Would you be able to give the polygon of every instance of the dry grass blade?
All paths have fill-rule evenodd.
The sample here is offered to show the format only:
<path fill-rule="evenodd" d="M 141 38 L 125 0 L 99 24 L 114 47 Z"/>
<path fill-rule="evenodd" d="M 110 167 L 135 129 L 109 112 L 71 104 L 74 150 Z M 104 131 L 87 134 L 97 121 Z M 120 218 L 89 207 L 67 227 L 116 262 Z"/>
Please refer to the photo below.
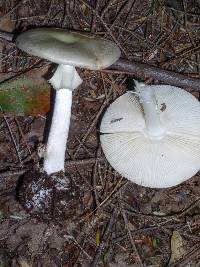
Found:
<path fill-rule="evenodd" d="M 100 243 L 98 247 L 92 262 L 90 266 L 91 267 L 96 267 L 100 257 L 101 257 L 103 252 L 104 252 L 105 248 L 108 243 L 109 239 L 109 237 L 111 234 L 113 226 L 117 218 L 118 214 L 118 209 L 116 208 L 112 213 L 108 224 L 107 225 Z"/>
<path fill-rule="evenodd" d="M 23 165 L 19 150 L 18 145 L 16 141 L 12 131 L 8 120 L 6 116 L 3 116 L 4 119 L 10 135 L 15 149 L 19 162 L 21 167 L 23 167 Z"/>

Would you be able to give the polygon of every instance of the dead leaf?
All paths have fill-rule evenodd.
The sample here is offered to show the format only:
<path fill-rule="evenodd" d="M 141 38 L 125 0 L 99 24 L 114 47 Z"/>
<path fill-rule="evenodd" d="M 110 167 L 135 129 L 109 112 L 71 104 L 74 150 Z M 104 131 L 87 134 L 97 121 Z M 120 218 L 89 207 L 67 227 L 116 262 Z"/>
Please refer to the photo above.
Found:
<path fill-rule="evenodd" d="M 1 109 L 0 116 L 4 114 L 15 115 L 45 115 L 50 109 L 50 86 L 44 78 L 43 76 L 47 73 L 49 67 L 45 66 L 38 69 L 30 70 L 27 74 L 21 75 L 18 79 L 14 79 L 10 81 L 2 83 L 0 87 L 0 105 Z"/>
<path fill-rule="evenodd" d="M 29 265 L 27 261 L 24 259 L 21 258 L 17 261 L 19 261 L 20 267 L 31 267 L 31 265 Z"/>
<path fill-rule="evenodd" d="M 185 253 L 185 248 L 184 241 L 182 237 L 179 233 L 178 231 L 173 231 L 173 233 L 171 239 L 171 255 L 169 263 L 171 264 L 175 262 L 181 258 L 182 258 Z"/>
<path fill-rule="evenodd" d="M 85 16 L 87 17 L 88 16 L 90 11 L 88 7 L 88 6 L 83 3 L 81 7 L 84 15 Z"/>

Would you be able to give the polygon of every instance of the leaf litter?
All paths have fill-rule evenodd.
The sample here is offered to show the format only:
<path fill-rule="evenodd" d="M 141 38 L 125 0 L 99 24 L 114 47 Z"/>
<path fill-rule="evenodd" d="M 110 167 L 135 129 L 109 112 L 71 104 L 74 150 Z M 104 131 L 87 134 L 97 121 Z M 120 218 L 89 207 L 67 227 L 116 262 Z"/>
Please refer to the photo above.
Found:
<path fill-rule="evenodd" d="M 167 189 L 151 189 L 138 186 L 121 178 L 108 164 L 101 150 L 99 140 L 99 123 L 105 108 L 116 98 L 127 90 L 127 75 L 123 74 L 97 72 L 77 69 L 84 81 L 74 93 L 72 112 L 72 119 L 66 156 L 66 170 L 78 189 L 80 198 L 76 206 L 71 207 L 71 215 L 45 221 L 40 218 L 31 216 L 20 205 L 16 195 L 16 190 L 20 176 L 34 167 L 40 165 L 40 159 L 37 154 L 37 149 L 45 139 L 45 130 L 49 121 L 50 91 L 45 75 L 51 72 L 48 63 L 31 57 L 18 51 L 13 44 L 0 41 L 1 54 L 0 83 L 1 92 L 20 90 L 14 101 L 20 101 L 21 87 L 32 92 L 39 97 L 41 105 L 33 103 L 33 108 L 27 111 L 9 110 L 1 103 L 0 136 L 0 262 L 1 266 L 62 266 L 66 267 L 79 266 L 121 266 L 150 266 L 155 267 L 170 266 L 197 266 L 200 261 L 200 248 L 199 224 L 200 209 L 199 205 L 200 185 L 199 174 L 179 186 Z M 198 1 L 165 1 L 141 1 L 86 1 L 82 0 L 62 1 L 44 0 L 34 1 L 6 0 L 0 2 L 0 30 L 19 31 L 38 26 L 51 26 L 88 31 L 111 40 L 116 40 L 122 50 L 122 58 L 141 62 L 194 76 L 199 78 L 199 34 L 200 6 Z M 48 90 L 49 94 L 42 98 L 38 89 Z M 41 199 L 50 192 L 45 189 L 38 193 Z M 56 183 L 59 190 L 66 186 L 61 182 Z M 195 96 L 199 98 L 199 92 L 194 92 Z M 21 103 L 21 107 L 25 110 L 25 103 Z M 58 212 L 55 205 L 53 212 Z"/>

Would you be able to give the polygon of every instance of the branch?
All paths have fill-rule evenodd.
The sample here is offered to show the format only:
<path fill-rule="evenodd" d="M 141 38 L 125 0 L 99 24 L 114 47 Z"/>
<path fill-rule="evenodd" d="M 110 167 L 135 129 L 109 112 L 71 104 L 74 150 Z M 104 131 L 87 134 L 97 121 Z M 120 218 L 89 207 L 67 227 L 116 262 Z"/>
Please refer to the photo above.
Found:
<path fill-rule="evenodd" d="M 166 84 L 177 86 L 188 90 L 189 91 L 193 90 L 198 91 L 200 91 L 200 79 L 187 76 L 186 75 L 171 71 L 162 69 L 149 65 L 143 63 L 135 62 L 130 62 L 126 60 L 120 59 L 115 63 L 108 69 L 102 71 L 106 72 L 119 73 L 130 75 L 134 75 L 132 76 L 143 79 L 152 78 L 165 83 Z"/>
<path fill-rule="evenodd" d="M 9 42 L 13 42 L 14 36 L 14 34 L 8 32 L 2 31 L 0 31 L 0 39 L 2 39 Z"/>
<path fill-rule="evenodd" d="M 120 59 L 109 68 L 110 69 L 102 70 L 102 72 L 115 73 L 120 73 L 129 75 L 133 75 L 135 77 L 144 79 L 151 78 L 152 78 L 165 83 L 166 84 L 177 86 L 188 90 L 189 91 L 193 90 L 198 91 L 200 91 L 199 79 L 197 78 L 193 78 L 183 74 L 167 70 L 161 69 L 157 67 L 142 63 L 136 62 L 130 62 L 126 60 Z M 13 42 L 15 36 L 11 33 L 0 31 L 0 39 L 2 39 L 8 41 Z"/>

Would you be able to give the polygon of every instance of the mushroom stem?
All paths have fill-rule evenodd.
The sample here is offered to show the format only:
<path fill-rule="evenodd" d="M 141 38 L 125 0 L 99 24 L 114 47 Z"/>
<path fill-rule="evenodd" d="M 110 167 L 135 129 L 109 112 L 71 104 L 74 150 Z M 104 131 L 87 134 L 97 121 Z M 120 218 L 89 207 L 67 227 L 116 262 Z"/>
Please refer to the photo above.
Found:
<path fill-rule="evenodd" d="M 53 114 L 52 121 L 45 152 L 44 161 L 44 169 L 48 175 L 59 171 L 64 170 L 64 166 L 66 146 L 68 136 L 70 121 L 71 114 L 72 96 L 72 91 L 81 84 L 82 81 L 78 74 L 73 66 L 63 65 L 59 65 L 56 71 L 53 76 L 49 81 L 56 90 L 56 94 Z"/>
<path fill-rule="evenodd" d="M 144 113 L 145 122 L 146 126 L 146 133 L 148 134 L 149 138 L 155 140 L 159 140 L 163 138 L 165 134 L 165 129 L 161 122 L 160 117 L 157 106 L 155 95 L 151 87 L 147 88 L 143 88 L 146 86 L 142 83 L 138 83 L 136 80 L 135 82 L 136 86 L 136 90 L 139 96 L 140 102 L 142 106 Z"/>
<path fill-rule="evenodd" d="M 72 91 L 68 89 L 61 89 L 56 91 L 55 101 L 53 114 L 51 126 L 45 153 L 44 166 L 44 170 L 48 173 L 46 174 L 51 174 L 58 171 L 64 170 L 64 165 L 66 145 L 68 136 L 70 121 L 71 114 L 72 96 Z"/>

